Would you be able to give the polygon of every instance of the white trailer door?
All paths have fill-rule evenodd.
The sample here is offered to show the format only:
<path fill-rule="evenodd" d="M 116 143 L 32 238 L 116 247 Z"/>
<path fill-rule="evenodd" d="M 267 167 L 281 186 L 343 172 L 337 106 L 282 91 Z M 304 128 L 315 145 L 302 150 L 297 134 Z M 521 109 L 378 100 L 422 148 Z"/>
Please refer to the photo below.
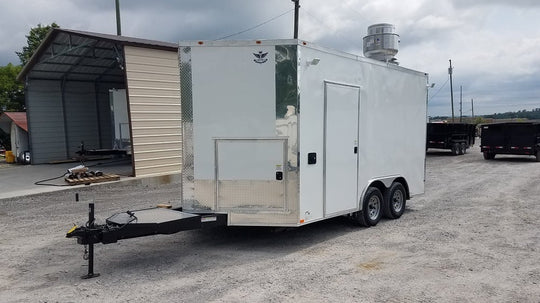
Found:
<path fill-rule="evenodd" d="M 358 127 L 359 107 L 360 87 L 332 82 L 325 82 L 325 97 L 324 144 L 325 148 L 324 157 L 324 211 L 325 217 L 354 210 L 357 206 L 358 192 L 357 186 L 358 166 Z"/>
<path fill-rule="evenodd" d="M 216 210 L 242 209 L 252 211 L 265 210 L 286 211 L 286 193 L 285 188 L 287 180 L 286 161 L 287 139 L 283 138 L 227 139 L 226 138 L 215 139 L 216 173 L 216 196 L 217 205 Z"/>

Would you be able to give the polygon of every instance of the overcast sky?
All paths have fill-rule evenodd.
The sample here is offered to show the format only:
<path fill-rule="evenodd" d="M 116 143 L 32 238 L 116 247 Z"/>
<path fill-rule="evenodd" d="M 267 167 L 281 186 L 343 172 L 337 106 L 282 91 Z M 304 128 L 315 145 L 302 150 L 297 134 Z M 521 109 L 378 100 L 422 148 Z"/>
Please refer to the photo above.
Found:
<path fill-rule="evenodd" d="M 463 115 L 471 115 L 471 99 L 474 99 L 474 114 L 487 114 L 540 107 L 540 0 L 345 0 L 339 1 L 301 0 L 299 38 L 327 47 L 362 55 L 362 38 L 366 35 L 368 26 L 377 23 L 393 23 L 401 41 L 397 58 L 402 66 L 430 73 L 430 81 L 437 85 L 430 90 L 429 115 L 451 115 L 450 86 L 448 80 L 448 60 L 452 59 L 454 70 L 454 94 L 455 114 L 459 115 L 460 86 L 463 86 Z M 212 40 L 243 31 L 269 20 L 271 21 L 255 29 L 230 37 L 230 39 L 266 39 L 293 38 L 293 2 L 286 0 L 121 0 L 122 35 L 171 42 L 182 40 Z M 19 51 L 26 43 L 25 35 L 39 23 L 46 25 L 55 22 L 63 28 L 116 34 L 115 0 L 0 0 L 0 65 L 20 63 L 14 51 Z"/>

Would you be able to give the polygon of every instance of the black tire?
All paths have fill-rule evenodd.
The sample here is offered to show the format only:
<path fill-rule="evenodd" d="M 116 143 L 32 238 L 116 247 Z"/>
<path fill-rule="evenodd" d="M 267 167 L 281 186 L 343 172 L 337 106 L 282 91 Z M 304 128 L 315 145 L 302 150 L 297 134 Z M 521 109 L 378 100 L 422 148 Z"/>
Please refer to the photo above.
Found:
<path fill-rule="evenodd" d="M 401 217 L 405 210 L 406 202 L 406 192 L 405 188 L 402 184 L 398 182 L 394 182 L 389 189 L 385 192 L 383 209 L 383 213 L 386 218 L 393 219 L 397 219 Z"/>
<path fill-rule="evenodd" d="M 467 147 L 466 143 L 463 143 L 461 144 L 462 154 L 466 154 L 467 152 Z"/>
<path fill-rule="evenodd" d="M 457 156 L 459 153 L 459 144 L 455 143 L 453 145 L 452 143 L 451 151 L 452 155 Z"/>
<path fill-rule="evenodd" d="M 540 151 L 537 151 L 535 155 L 536 161 L 536 162 L 540 162 Z"/>
<path fill-rule="evenodd" d="M 489 160 L 491 160 L 495 158 L 495 154 L 490 152 L 484 151 L 483 153 L 484 159 Z"/>
<path fill-rule="evenodd" d="M 374 226 L 379 222 L 382 216 L 384 200 L 384 198 L 381 192 L 378 188 L 374 187 L 369 187 L 364 197 L 362 204 L 362 210 L 355 213 L 354 218 L 359 225 L 367 227 Z"/>
<path fill-rule="evenodd" d="M 463 155 L 464 153 L 463 146 L 462 144 L 458 144 L 458 155 Z"/>

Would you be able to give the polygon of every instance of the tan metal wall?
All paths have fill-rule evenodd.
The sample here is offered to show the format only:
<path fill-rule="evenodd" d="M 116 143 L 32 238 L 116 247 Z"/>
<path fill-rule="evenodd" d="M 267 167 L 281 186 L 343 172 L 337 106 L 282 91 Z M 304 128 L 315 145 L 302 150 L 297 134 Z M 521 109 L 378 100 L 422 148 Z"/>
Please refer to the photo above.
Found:
<path fill-rule="evenodd" d="M 177 52 L 159 50 L 129 46 L 125 46 L 125 62 L 127 79 L 128 97 L 131 124 L 135 177 L 179 173 L 181 172 L 182 150 L 181 112 L 180 93 L 180 82 Z"/>

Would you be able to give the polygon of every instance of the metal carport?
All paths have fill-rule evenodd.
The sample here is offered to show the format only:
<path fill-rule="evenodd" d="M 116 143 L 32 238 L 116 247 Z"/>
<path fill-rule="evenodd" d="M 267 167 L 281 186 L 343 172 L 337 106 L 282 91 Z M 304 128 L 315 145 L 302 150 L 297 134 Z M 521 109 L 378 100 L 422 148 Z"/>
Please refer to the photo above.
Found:
<path fill-rule="evenodd" d="M 180 92 L 177 44 L 127 37 L 63 29 L 52 29 L 17 78 L 25 83 L 25 91 L 32 164 L 48 163 L 73 158 L 83 141 L 86 149 L 114 149 L 114 127 L 111 116 L 110 91 L 114 89 L 126 90 L 126 94 L 133 176 L 157 175 L 181 173 L 181 133 Z"/>

